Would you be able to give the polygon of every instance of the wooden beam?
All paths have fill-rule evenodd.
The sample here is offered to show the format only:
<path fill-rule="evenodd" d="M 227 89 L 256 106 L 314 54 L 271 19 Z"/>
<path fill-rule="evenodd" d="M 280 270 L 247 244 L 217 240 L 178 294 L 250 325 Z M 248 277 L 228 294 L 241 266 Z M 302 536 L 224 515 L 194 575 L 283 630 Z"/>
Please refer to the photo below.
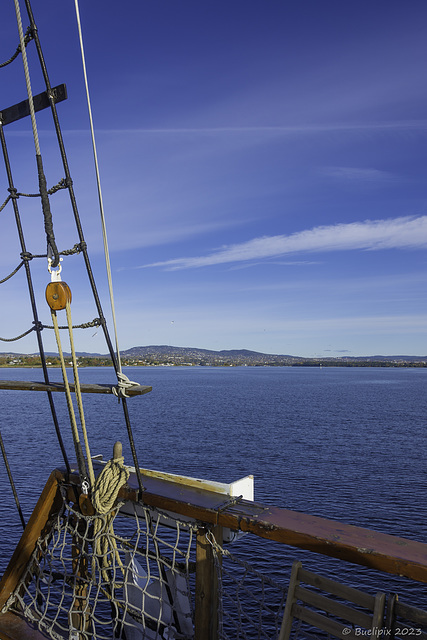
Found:
<path fill-rule="evenodd" d="M 6 108 L 0 111 L 0 119 L 3 126 L 30 115 L 30 108 L 28 99 L 14 105 Z M 37 112 L 50 106 L 50 100 L 47 92 L 46 91 L 37 95 L 33 96 L 33 102 L 34 110 Z M 67 99 L 67 92 L 65 84 L 61 84 L 51 89 L 51 93 L 54 103 L 57 103 Z"/>
<path fill-rule="evenodd" d="M 303 513 L 242 500 L 237 504 L 224 507 L 224 495 L 181 484 L 176 484 L 151 476 L 146 476 L 141 469 L 143 485 L 147 488 L 143 495 L 144 504 L 203 522 L 222 526 L 231 530 L 249 532 L 261 537 L 375 569 L 391 574 L 403 576 L 427 584 L 427 544 Z M 119 493 L 120 498 L 135 500 L 138 493 L 138 484 L 133 473 L 128 482 L 129 488 Z"/>
<path fill-rule="evenodd" d="M 196 574 L 195 597 L 195 640 L 216 640 L 218 636 L 218 621 L 219 603 L 218 578 L 212 546 L 206 538 L 207 529 L 199 529 L 197 533 L 196 542 Z M 213 529 L 212 534 L 219 544 L 222 544 L 222 527 L 217 526 Z"/>
<path fill-rule="evenodd" d="M 392 574 L 427 583 L 427 544 L 356 526 L 345 524 L 341 522 L 270 506 L 258 519 L 250 519 L 246 522 L 242 518 L 241 531 L 250 531 L 261 537 L 365 566 Z M 228 517 L 225 513 L 223 525 L 227 526 Z M 235 513 L 231 519 L 235 520 Z"/>
<path fill-rule="evenodd" d="M 48 384 L 36 381 L 26 381 L 0 380 L 0 389 L 7 390 L 40 391 L 64 392 L 64 383 L 51 382 Z M 117 385 L 101 384 L 80 384 L 81 392 L 84 393 L 113 394 L 113 388 Z M 152 386 L 146 386 L 136 385 L 126 389 L 127 396 L 131 397 L 148 393 L 152 390 Z M 74 384 L 70 383 L 70 389 L 74 392 L 75 388 Z"/>

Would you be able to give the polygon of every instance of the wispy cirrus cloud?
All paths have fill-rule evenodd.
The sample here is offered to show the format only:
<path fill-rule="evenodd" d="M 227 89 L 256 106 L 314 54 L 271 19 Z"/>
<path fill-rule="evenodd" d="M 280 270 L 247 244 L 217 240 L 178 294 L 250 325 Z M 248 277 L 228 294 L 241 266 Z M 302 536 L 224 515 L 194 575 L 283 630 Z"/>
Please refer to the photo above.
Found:
<path fill-rule="evenodd" d="M 276 125 L 220 126 L 181 127 L 145 128 L 97 129 L 97 134 L 110 135 L 122 135 L 126 134 L 135 135 L 179 135 L 183 136 L 190 135 L 255 134 L 294 135 L 317 134 L 336 132 L 342 133 L 347 132 L 376 132 L 393 131 L 397 132 L 414 131 L 427 131 L 427 120 L 398 120 L 386 122 L 381 121 L 363 122 L 337 122 L 313 124 Z M 66 132 L 74 135 L 78 133 L 87 135 L 86 130 L 70 130 Z"/>
<path fill-rule="evenodd" d="M 391 182 L 396 180 L 396 177 L 391 173 L 372 168 L 342 167 L 324 167 L 321 172 L 325 176 L 334 179 L 349 182 L 363 183 L 364 187 L 368 183 L 382 184 L 385 182 Z"/>
<path fill-rule="evenodd" d="M 235 263 L 253 260 L 264 260 L 289 254 L 357 250 L 413 249 L 427 246 L 427 216 L 410 216 L 384 220 L 368 220 L 361 222 L 321 226 L 287 235 L 264 236 L 242 243 L 224 246 L 204 256 L 186 257 L 148 264 L 141 267 L 162 267 L 173 270 L 196 268 L 228 263 Z"/>

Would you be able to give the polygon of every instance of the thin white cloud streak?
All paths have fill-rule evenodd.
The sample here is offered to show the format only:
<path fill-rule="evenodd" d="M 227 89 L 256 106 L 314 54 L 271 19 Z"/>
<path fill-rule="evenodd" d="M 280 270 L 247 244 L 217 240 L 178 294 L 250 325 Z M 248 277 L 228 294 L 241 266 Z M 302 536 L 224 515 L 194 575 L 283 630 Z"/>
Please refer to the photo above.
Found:
<path fill-rule="evenodd" d="M 427 246 L 427 215 L 417 217 L 403 217 L 387 220 L 377 220 L 316 227 L 289 235 L 265 236 L 243 243 L 226 246 L 206 256 L 187 257 L 152 263 L 141 267 L 165 267 L 171 270 L 195 268 L 222 264 L 274 258 L 288 254 L 358 250 L 413 249 Z"/>
<path fill-rule="evenodd" d="M 286 135 L 291 134 L 301 134 L 338 132 L 353 131 L 376 130 L 380 131 L 389 130 L 416 130 L 423 131 L 427 130 L 427 120 L 400 120 L 402 121 L 352 123 L 338 122 L 326 124 L 314 124 L 271 126 L 231 126 L 203 127 L 149 128 L 97 129 L 96 132 L 100 134 L 118 134 L 123 135 L 124 133 L 137 134 L 199 134 L 262 133 L 282 134 Z M 70 130 L 69 133 L 86 133 L 83 131 L 76 131 Z"/>
<path fill-rule="evenodd" d="M 320 171 L 323 175 L 330 178 L 352 182 L 363 183 L 365 187 L 367 182 L 372 183 L 379 184 L 387 182 L 395 182 L 397 178 L 393 174 L 375 169 L 369 168 L 341 167 L 325 167 Z"/>
<path fill-rule="evenodd" d="M 307 266 L 318 265 L 322 263 L 318 261 L 309 261 L 305 260 L 295 261 L 288 261 L 279 261 L 269 262 L 269 264 L 274 264 L 280 266 Z M 234 266 L 230 268 L 231 271 L 236 270 L 240 270 L 254 267 L 258 266 L 264 262 L 250 262 L 252 263 L 241 264 Z"/>
<path fill-rule="evenodd" d="M 398 120 L 387 122 L 355 122 L 351 123 L 341 122 L 334 122 L 326 124 L 281 125 L 277 126 L 272 125 L 234 126 L 191 127 L 135 128 L 96 128 L 96 134 L 102 135 L 145 134 L 209 134 L 252 133 L 301 134 L 355 131 L 413 130 L 422 131 L 427 131 L 427 120 Z M 64 136 L 73 136 L 80 135 L 88 138 L 88 129 L 64 127 L 62 131 Z M 8 135 L 15 137 L 32 137 L 32 132 L 25 130 L 13 130 Z M 55 133 L 39 127 L 39 131 L 45 136 L 53 137 Z"/>

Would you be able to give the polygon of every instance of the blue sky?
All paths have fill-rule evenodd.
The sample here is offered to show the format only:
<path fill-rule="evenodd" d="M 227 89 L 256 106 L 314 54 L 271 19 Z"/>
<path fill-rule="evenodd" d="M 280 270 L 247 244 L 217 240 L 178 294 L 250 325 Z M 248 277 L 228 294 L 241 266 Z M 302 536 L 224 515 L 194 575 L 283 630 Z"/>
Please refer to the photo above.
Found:
<path fill-rule="evenodd" d="M 426 354 L 427 135 L 427 84 L 425 79 L 427 6 L 423 0 L 376 2 L 243 0 L 223 1 L 164 0 L 102 4 L 92 0 L 80 5 L 110 247 L 121 349 L 152 343 L 218 349 L 245 348 L 263 352 L 308 356 Z M 32 0 L 52 84 L 67 83 L 69 99 L 58 107 L 83 225 L 107 316 L 109 312 L 96 192 L 73 1 Z M 0 288 L 0 336 L 14 336 L 32 325 L 22 272 Z M 6 127 L 18 190 L 36 191 L 34 148 L 26 120 Z M 95 317 L 86 282 L 77 258 L 65 259 L 62 273 L 73 292 L 73 319 L 77 324 Z M 0 257 L 1 279 L 20 262 L 11 208 L 0 213 L 3 228 Z M 49 187 L 62 177 L 47 112 L 37 117 Z M 52 199 L 56 236 L 61 250 L 77 242 L 66 198 L 60 193 Z M 45 251 L 39 203 L 21 202 L 29 250 L 36 254 Z M 0 71 L 4 107 L 26 98 L 20 61 Z M 18 45 L 12 1 L 0 23 L 1 60 L 7 59 Z M 33 266 L 42 322 L 51 322 L 43 297 L 48 278 L 44 262 Z M 78 331 L 77 348 L 82 351 L 106 352 L 99 330 Z M 0 344 L 0 350 L 36 351 L 33 334 L 20 343 Z M 33 72 L 33 93 L 43 90 L 37 70 Z M 4 170 L 0 175 L 1 202 L 7 197 Z M 44 331 L 46 349 L 54 349 L 53 335 Z"/>

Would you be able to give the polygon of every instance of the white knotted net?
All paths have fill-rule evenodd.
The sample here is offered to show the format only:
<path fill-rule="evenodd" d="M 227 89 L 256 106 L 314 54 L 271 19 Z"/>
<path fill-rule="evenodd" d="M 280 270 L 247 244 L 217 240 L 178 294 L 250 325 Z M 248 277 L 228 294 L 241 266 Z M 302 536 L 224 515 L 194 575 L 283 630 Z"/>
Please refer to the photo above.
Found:
<path fill-rule="evenodd" d="M 43 536 L 39 538 L 35 551 L 15 592 L 9 599 L 3 611 L 18 611 L 49 637 L 55 640 L 142 640 L 190 639 L 195 637 L 196 535 L 204 523 L 184 521 L 177 516 L 160 512 L 140 503 L 126 502 L 104 515 L 83 516 L 67 498 L 67 490 L 63 487 L 63 505 L 61 511 L 49 524 Z M 212 615 L 218 614 L 218 639 L 277 638 L 284 606 L 285 588 L 252 567 L 250 563 L 239 559 L 217 543 L 207 528 L 207 538 L 213 549 L 219 598 Z"/>
<path fill-rule="evenodd" d="M 193 612 L 190 591 L 190 575 L 194 569 L 190 559 L 196 526 L 174 519 L 173 528 L 162 526 L 165 519 L 160 513 L 154 514 L 147 508 L 128 502 L 119 517 L 111 518 L 114 512 L 99 516 L 83 516 L 64 497 L 64 506 L 46 536 L 39 539 L 35 551 L 18 588 L 6 604 L 6 609 L 19 610 L 53 639 L 88 640 L 179 638 L 193 638 Z"/>

